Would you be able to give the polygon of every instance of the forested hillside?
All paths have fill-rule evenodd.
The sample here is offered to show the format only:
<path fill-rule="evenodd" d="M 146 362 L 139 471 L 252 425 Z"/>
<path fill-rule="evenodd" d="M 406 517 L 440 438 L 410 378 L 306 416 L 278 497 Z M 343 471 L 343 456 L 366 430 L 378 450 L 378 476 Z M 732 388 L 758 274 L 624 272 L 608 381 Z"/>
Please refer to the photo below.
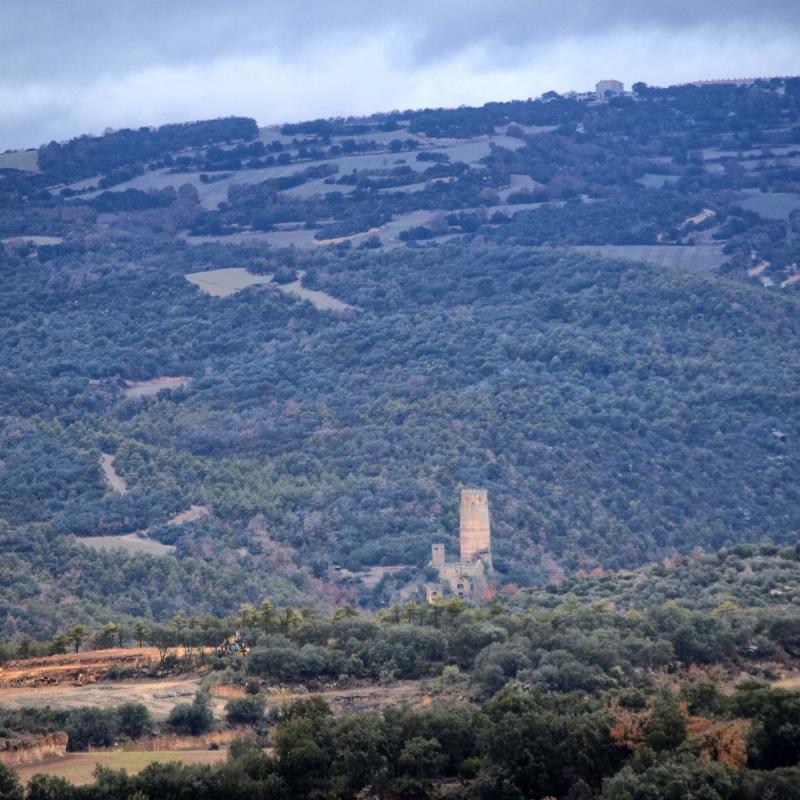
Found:
<path fill-rule="evenodd" d="M 792 545 L 798 537 L 798 312 L 800 93 L 797 80 L 744 87 L 637 89 L 636 96 L 594 105 L 555 96 L 476 109 L 434 110 L 262 129 L 244 118 L 125 132 L 41 148 L 35 173 L 0 167 L 0 294 L 4 323 L 0 332 L 0 535 L 2 542 L 0 633 L 51 636 L 67 618 L 99 623 L 116 614 L 165 619 L 184 611 L 221 614 L 269 595 L 280 603 L 330 605 L 343 600 L 372 607 L 403 597 L 421 598 L 432 541 L 456 542 L 458 486 L 479 484 L 490 492 L 497 587 L 534 586 L 569 579 L 580 570 L 631 568 L 656 558 L 767 540 Z"/>

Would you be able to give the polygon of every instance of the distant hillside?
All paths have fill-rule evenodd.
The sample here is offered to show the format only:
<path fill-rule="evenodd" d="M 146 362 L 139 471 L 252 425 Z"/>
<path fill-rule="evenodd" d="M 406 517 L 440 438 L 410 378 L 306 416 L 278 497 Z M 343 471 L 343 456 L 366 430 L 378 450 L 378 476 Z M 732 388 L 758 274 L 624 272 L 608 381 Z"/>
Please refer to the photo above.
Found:
<path fill-rule="evenodd" d="M 457 489 L 464 483 L 490 491 L 498 585 L 537 586 L 580 571 L 629 569 L 658 558 L 767 540 L 790 545 L 798 539 L 798 306 L 800 227 L 800 82 L 789 80 L 748 87 L 637 87 L 637 96 L 594 105 L 559 97 L 471 109 L 431 110 L 263 129 L 241 118 L 84 138 L 39 152 L 39 173 L 0 167 L 0 295 L 6 323 L 0 333 L 0 510 L 13 590 L 0 616 L 4 631 L 50 625 L 44 611 L 53 593 L 95 620 L 109 603 L 121 614 L 135 608 L 160 620 L 190 608 L 221 614 L 269 595 L 285 603 L 331 605 L 346 599 L 369 606 L 421 593 L 431 541 L 448 541 L 457 529 Z M 85 548 L 68 537 L 86 538 L 164 555 L 136 556 Z M 25 582 L 32 562 L 43 582 Z"/>

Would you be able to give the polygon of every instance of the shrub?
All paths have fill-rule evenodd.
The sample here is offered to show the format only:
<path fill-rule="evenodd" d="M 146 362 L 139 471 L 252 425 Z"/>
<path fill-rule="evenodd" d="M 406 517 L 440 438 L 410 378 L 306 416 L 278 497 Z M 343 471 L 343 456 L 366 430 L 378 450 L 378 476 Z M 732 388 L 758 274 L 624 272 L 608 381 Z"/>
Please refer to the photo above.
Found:
<path fill-rule="evenodd" d="M 9 768 L 0 761 L 0 799 L 5 800 L 23 800 L 24 796 L 23 787 L 16 774 Z"/>
<path fill-rule="evenodd" d="M 226 705 L 225 710 L 226 719 L 229 725 L 255 725 L 263 719 L 266 704 L 263 697 L 254 696 L 231 699 Z"/>
<path fill-rule="evenodd" d="M 136 739 L 153 734 L 154 727 L 152 716 L 145 705 L 140 703 L 127 703 L 117 707 L 118 723 L 118 730 L 119 734 L 131 739 Z"/>
<path fill-rule="evenodd" d="M 199 735 L 211 729 L 214 719 L 207 695 L 198 692 L 191 704 L 185 703 L 177 704 L 170 712 L 167 722 L 169 728 L 174 732 L 186 735 Z"/>

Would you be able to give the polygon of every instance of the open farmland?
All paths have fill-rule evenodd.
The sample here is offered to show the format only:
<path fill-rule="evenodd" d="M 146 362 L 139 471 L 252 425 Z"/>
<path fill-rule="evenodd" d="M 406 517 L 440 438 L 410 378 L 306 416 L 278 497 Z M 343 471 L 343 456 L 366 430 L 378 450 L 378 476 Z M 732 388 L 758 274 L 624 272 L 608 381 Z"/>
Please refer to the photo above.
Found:
<path fill-rule="evenodd" d="M 225 236 L 216 236 L 212 235 L 196 236 L 187 235 L 183 237 L 186 242 L 193 245 L 199 245 L 208 243 L 231 244 L 254 244 L 265 243 L 275 247 L 296 247 L 306 249 L 339 244 L 348 240 L 355 246 L 370 236 L 376 236 L 385 249 L 392 249 L 405 244 L 398 236 L 403 231 L 413 227 L 429 225 L 435 217 L 445 213 L 444 209 L 430 210 L 424 209 L 398 214 L 384 225 L 355 234 L 327 239 L 315 239 L 316 230 L 299 225 L 295 228 L 265 232 L 239 232 Z M 555 201 L 551 203 L 503 203 L 491 206 L 464 209 L 464 213 L 483 212 L 488 216 L 498 211 L 512 217 L 518 212 L 534 210 L 547 205 L 560 206 L 563 201 Z M 459 234 L 446 234 L 435 238 L 441 242 Z M 224 277 L 215 276 L 210 279 L 216 283 L 227 282 Z M 293 292 L 290 284 L 280 288 Z M 193 274 L 197 276 L 206 276 L 208 272 Z M 407 191 L 409 187 L 401 187 L 401 191 Z M 421 189 L 423 185 L 413 185 Z"/>
<path fill-rule="evenodd" d="M 20 766 L 16 770 L 21 780 L 26 783 L 36 774 L 46 774 L 61 777 L 76 785 L 82 785 L 93 783 L 96 765 L 116 770 L 124 769 L 130 774 L 136 774 L 152 763 L 180 762 L 186 764 L 213 764 L 226 760 L 226 750 L 199 749 L 178 751 L 120 751 L 77 753 L 69 753 L 65 757 L 39 764 Z"/>
<path fill-rule="evenodd" d="M 23 150 L 0 154 L 0 169 L 13 169 L 22 171 L 39 173 L 38 156 L 37 150 Z"/>
<path fill-rule="evenodd" d="M 229 187 L 235 184 L 252 184 L 267 180 L 291 176 L 307 168 L 328 165 L 338 165 L 340 175 L 362 170 L 385 170 L 403 164 L 420 173 L 430 166 L 428 162 L 417 161 L 414 153 L 399 154 L 385 151 L 341 156 L 335 158 L 297 161 L 286 165 L 277 165 L 255 169 L 238 170 L 211 183 L 205 183 L 200 180 L 200 172 L 174 173 L 167 169 L 154 170 L 115 185 L 110 191 L 117 192 L 132 188 L 142 190 L 161 189 L 189 184 L 197 189 L 204 207 L 213 211 L 221 202 L 226 201 Z M 435 144 L 424 149 L 443 153 L 449 156 L 451 162 L 463 162 L 474 165 L 490 154 L 493 145 L 515 150 L 523 146 L 522 140 L 502 135 L 466 139 L 434 140 Z M 316 178 L 311 189 L 295 187 L 290 191 L 299 196 L 327 191 L 341 191 L 342 187 L 325 184 Z M 81 181 L 69 186 L 78 191 L 86 186 L 86 181 Z M 101 191 L 94 191 L 81 196 L 88 199 L 98 195 Z M 392 138 L 398 138 L 396 132 Z"/>

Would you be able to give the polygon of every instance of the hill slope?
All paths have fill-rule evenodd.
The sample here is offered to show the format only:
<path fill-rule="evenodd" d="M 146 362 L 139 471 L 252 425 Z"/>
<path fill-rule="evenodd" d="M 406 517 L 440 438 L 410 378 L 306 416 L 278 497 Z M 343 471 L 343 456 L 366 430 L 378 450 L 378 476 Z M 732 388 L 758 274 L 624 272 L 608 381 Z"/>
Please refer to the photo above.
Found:
<path fill-rule="evenodd" d="M 40 153 L 40 174 L 6 170 L 0 188 L 2 301 L 7 323 L 0 339 L 0 447 L 0 508 L 12 592 L 0 623 L 7 633 L 38 614 L 52 591 L 98 619 L 105 604 L 162 618 L 191 607 L 221 613 L 269 594 L 281 602 L 329 604 L 345 598 L 372 605 L 421 586 L 431 541 L 454 541 L 459 484 L 487 486 L 491 497 L 498 583 L 537 584 L 577 569 L 629 567 L 679 551 L 761 541 L 795 542 L 798 531 L 798 308 L 790 275 L 797 215 L 771 220 L 736 205 L 755 181 L 783 196 L 800 188 L 791 155 L 799 95 L 790 83 L 751 90 L 647 90 L 635 101 L 593 107 L 564 99 L 366 120 L 265 131 L 242 119 L 78 143 Z M 86 549 L 67 537 L 126 536 L 135 531 L 175 548 L 173 556 L 133 556 Z M 377 582 L 347 575 L 382 565 L 407 567 Z M 104 192 L 55 182 L 83 177 L 102 171 Z M 674 179 L 655 189 L 639 182 L 655 168 Z M 13 237 L 23 234 L 63 237 L 61 244 L 30 244 Z M 747 142 L 763 145 L 756 170 L 747 170 Z M 199 193 L 228 180 L 218 206 Z M 100 466 L 102 455 L 123 482 L 109 485 Z M 705 249 L 702 259 L 677 258 L 675 249 Z M 31 565 L 42 572 L 42 584 L 23 580 Z M 746 135 L 730 122 L 729 112 L 748 120 Z M 158 188 L 143 192 L 133 180 L 157 180 Z M 673 264 L 705 265 L 705 276 Z M 205 281 L 185 276 L 220 268 Z M 726 141 L 739 166 L 721 153 Z M 363 155 L 361 168 L 341 169 Z"/>

